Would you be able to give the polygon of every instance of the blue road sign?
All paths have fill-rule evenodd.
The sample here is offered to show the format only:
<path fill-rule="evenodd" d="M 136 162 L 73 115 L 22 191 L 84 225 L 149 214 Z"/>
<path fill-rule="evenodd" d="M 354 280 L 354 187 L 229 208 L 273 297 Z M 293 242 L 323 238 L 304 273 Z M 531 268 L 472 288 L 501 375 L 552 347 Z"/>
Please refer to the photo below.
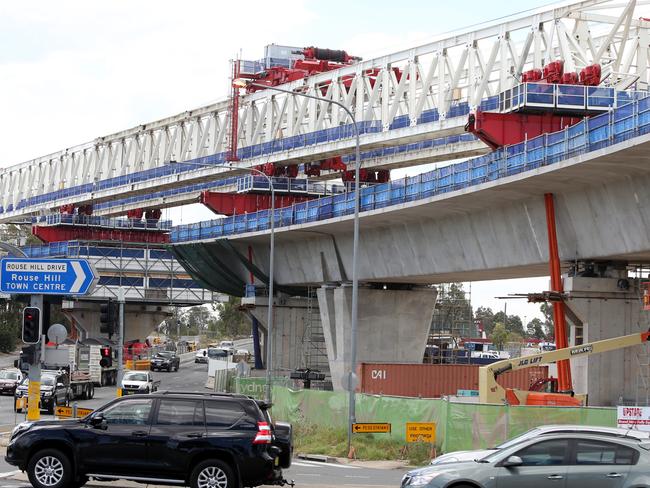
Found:
<path fill-rule="evenodd" d="M 89 262 L 83 259 L 41 259 L 19 258 L 3 258 L 0 265 L 0 292 L 15 294 L 83 295 L 90 291 L 96 280 L 95 272 Z"/>

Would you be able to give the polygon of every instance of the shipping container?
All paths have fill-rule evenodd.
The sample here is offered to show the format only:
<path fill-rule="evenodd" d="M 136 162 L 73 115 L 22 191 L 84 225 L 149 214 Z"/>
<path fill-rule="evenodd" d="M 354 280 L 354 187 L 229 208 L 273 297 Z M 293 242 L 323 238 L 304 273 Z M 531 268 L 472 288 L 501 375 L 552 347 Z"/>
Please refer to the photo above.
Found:
<path fill-rule="evenodd" d="M 369 363 L 363 363 L 360 367 L 360 384 L 359 391 L 370 394 L 377 394 L 412 397 L 433 398 L 449 395 L 456 395 L 459 390 L 478 390 L 478 365 L 422 364 Z M 548 366 L 537 366 L 509 372 L 502 374 L 499 379 L 499 383 L 506 388 L 514 388 L 526 390 L 538 379 L 548 377 Z"/>

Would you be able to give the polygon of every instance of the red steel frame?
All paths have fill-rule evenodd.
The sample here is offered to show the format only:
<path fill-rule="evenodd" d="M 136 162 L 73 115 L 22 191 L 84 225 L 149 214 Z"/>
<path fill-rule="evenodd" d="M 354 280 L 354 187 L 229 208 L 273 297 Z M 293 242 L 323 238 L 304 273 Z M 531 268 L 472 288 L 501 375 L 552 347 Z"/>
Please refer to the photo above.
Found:
<path fill-rule="evenodd" d="M 549 248 L 549 260 L 551 283 L 551 291 L 559 292 L 563 292 L 563 285 L 562 280 L 556 229 L 556 223 L 554 207 L 554 195 L 551 193 L 544 194 L 546 214 Z M 559 349 L 568 347 L 566 321 L 564 307 L 564 303 L 560 301 L 553 302 L 554 318 L 554 324 L 556 347 Z M 568 392 L 572 390 L 572 384 L 570 360 L 562 360 L 557 362 L 558 374 L 558 390 L 561 392 Z"/>
<path fill-rule="evenodd" d="M 473 133 L 482 141 L 493 149 L 497 149 L 506 145 L 513 145 L 546 133 L 556 132 L 581 121 L 582 117 L 576 117 L 557 115 L 550 113 L 539 114 L 485 112 L 479 111 L 471 115 L 465 128 L 467 132 Z"/>
<path fill-rule="evenodd" d="M 205 191 L 201 193 L 200 202 L 217 214 L 231 216 L 254 212 L 271 208 L 271 195 L 255 194 L 248 193 L 244 194 L 236 194 Z M 275 209 L 289 206 L 312 199 L 312 196 L 275 195 Z"/>
<path fill-rule="evenodd" d="M 33 225 L 31 233 L 45 243 L 75 240 L 112 241 L 161 244 L 170 242 L 169 233 L 159 230 L 109 229 L 94 227 L 80 227 L 72 225 L 52 226 L 41 226 Z"/>

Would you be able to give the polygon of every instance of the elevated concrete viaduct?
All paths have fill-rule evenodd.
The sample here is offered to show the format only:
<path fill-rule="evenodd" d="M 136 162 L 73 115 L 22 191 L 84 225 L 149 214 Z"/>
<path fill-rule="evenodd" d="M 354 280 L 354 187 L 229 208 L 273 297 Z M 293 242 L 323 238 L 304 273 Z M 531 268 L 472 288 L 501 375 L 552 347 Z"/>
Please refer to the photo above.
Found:
<path fill-rule="evenodd" d="M 567 269 L 570 263 L 593 261 L 624 263 L 650 263 L 650 135 L 645 135 L 615 145 L 530 171 L 465 189 L 362 213 L 360 251 L 360 281 L 368 286 L 360 293 L 360 351 L 364 343 L 373 345 L 359 355 L 361 360 L 420 362 L 435 298 L 434 290 L 423 291 L 421 286 L 444 282 L 539 276 L 548 274 L 547 230 L 543 194 L 555 193 L 559 254 Z M 344 345 L 349 332 L 348 287 L 352 262 L 352 216 L 345 216 L 326 220 L 276 229 L 276 282 L 281 286 L 320 287 L 317 294 L 334 384 L 348 356 Z M 579 305 L 575 305 L 582 333 L 591 340 L 622 334 L 631 329 L 644 327 L 639 316 L 630 311 L 641 307 L 635 300 L 616 301 L 616 309 L 626 308 L 626 313 L 605 314 L 581 313 Z M 269 232 L 243 234 L 229 238 L 229 244 L 239 256 L 251 256 L 258 283 L 267 277 Z M 607 387 L 603 386 L 596 398 L 601 403 L 612 403 L 620 396 L 629 396 L 632 390 L 619 387 L 632 381 L 633 372 L 628 368 Z M 227 263 L 229 275 L 248 283 L 250 270 L 244 259 Z M 596 379 L 589 375 L 608 359 L 594 357 L 583 371 L 588 376 L 576 379 L 576 386 L 582 388 Z M 208 249 L 214 244 L 203 241 L 186 245 Z M 610 307 L 614 301 L 606 301 L 600 307 Z"/>

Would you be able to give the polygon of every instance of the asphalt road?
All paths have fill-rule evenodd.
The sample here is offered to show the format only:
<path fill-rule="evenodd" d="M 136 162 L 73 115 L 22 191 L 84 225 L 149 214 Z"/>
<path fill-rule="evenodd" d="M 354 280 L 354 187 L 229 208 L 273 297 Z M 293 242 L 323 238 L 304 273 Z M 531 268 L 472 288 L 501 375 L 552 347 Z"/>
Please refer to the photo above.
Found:
<path fill-rule="evenodd" d="M 305 486 L 316 488 L 340 487 L 355 488 L 368 488 L 397 487 L 406 469 L 375 469 L 363 467 L 296 459 L 291 468 L 285 471 L 285 478 L 296 482 L 296 487 Z M 204 386 L 207 376 L 207 364 L 182 363 L 179 372 L 154 372 L 154 377 L 161 381 L 160 389 L 182 391 L 206 391 Z M 0 399 L 0 432 L 10 430 L 15 424 L 24 420 L 24 415 L 14 415 L 12 405 L 13 397 L 3 395 Z M 15 467 L 5 463 L 3 457 L 4 448 L 0 448 L 0 488 L 30 487 L 29 483 L 9 478 L 9 473 L 15 472 Z M 95 389 L 95 397 L 91 400 L 81 400 L 77 402 L 80 408 L 95 408 L 114 398 L 116 391 L 113 386 Z M 127 486 L 122 482 L 102 483 L 92 482 L 88 485 L 102 485 L 116 487 Z M 52 418 L 42 412 L 42 419 Z"/>

